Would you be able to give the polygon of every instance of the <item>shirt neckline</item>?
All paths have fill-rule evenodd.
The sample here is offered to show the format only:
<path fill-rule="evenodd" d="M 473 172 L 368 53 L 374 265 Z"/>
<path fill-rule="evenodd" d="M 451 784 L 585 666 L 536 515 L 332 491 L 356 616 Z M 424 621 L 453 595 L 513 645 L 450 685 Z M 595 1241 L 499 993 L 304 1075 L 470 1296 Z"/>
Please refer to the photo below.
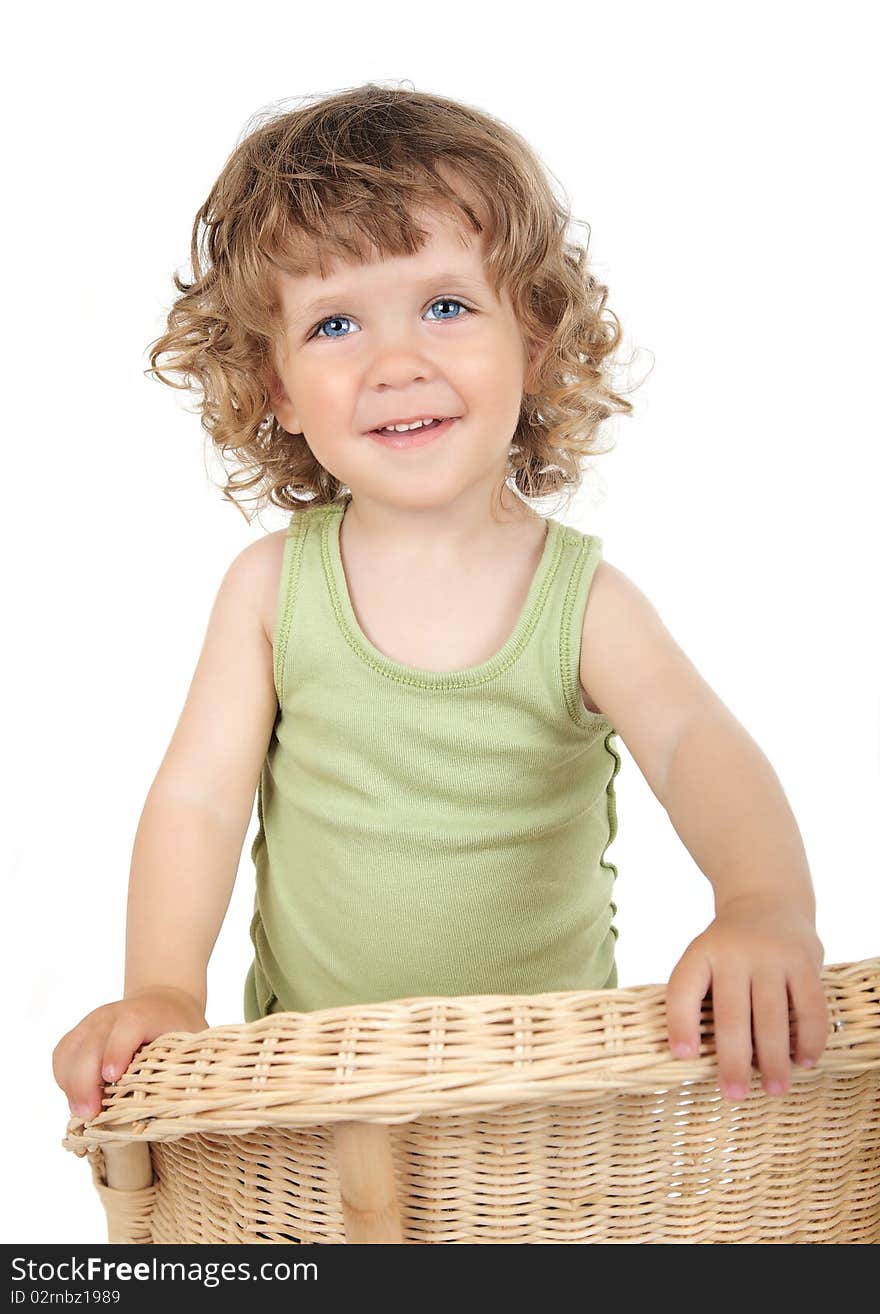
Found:
<path fill-rule="evenodd" d="M 450 671 L 431 671 L 401 663 L 386 655 L 371 642 L 361 628 L 354 611 L 343 566 L 340 545 L 340 528 L 344 512 L 350 499 L 346 498 L 342 503 L 327 505 L 320 531 L 321 552 L 332 604 L 344 637 L 361 658 L 377 671 L 403 682 L 436 689 L 460 687 L 479 684 L 493 678 L 513 663 L 521 652 L 537 623 L 559 561 L 562 525 L 553 518 L 544 517 L 547 529 L 543 550 L 517 621 L 504 644 L 493 656 L 479 664 Z"/>

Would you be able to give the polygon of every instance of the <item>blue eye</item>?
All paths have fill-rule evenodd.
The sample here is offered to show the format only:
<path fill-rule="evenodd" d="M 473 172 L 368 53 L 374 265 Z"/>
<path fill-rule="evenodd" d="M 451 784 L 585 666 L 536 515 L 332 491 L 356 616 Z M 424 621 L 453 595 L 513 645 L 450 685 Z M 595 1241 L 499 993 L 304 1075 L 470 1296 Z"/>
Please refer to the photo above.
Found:
<path fill-rule="evenodd" d="M 469 308 L 455 298 L 443 297 L 434 301 L 429 308 L 431 311 L 436 305 L 459 306 L 467 312 Z M 452 317 L 454 318 L 461 317 L 457 315 Z"/>
<path fill-rule="evenodd" d="M 335 315 L 320 321 L 309 338 L 323 336 L 321 332 L 325 325 L 335 323 L 353 322 L 349 317 L 342 315 Z M 452 306 L 457 306 L 469 313 L 474 313 L 462 302 L 452 297 L 441 297 L 431 303 L 430 310 L 439 305 Z M 458 318 L 462 316 L 456 314 L 450 318 Z M 441 318 L 438 322 L 444 322 Z M 341 336 L 349 336 L 348 333 Z"/>

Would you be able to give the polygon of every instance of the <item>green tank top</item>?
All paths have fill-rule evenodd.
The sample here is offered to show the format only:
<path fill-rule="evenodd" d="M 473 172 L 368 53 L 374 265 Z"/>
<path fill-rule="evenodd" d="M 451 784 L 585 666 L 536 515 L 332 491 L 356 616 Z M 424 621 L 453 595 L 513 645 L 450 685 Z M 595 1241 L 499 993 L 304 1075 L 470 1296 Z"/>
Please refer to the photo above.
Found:
<path fill-rule="evenodd" d="M 447 672 L 424 671 L 388 658 L 367 639 L 355 616 L 342 563 L 338 532 L 350 495 L 342 503 L 293 511 L 285 540 L 273 653 L 278 713 L 258 786 L 258 830 L 250 853 L 257 876 L 251 935 L 255 954 L 243 989 L 246 1022 L 278 1011 L 302 1011 L 423 996 L 533 993 L 616 987 L 613 885 L 618 870 L 604 856 L 617 831 L 614 780 L 621 764 L 609 719 L 586 709 L 580 695 L 579 662 L 584 609 L 603 541 L 548 518 L 544 549 L 516 626 L 499 652 L 479 665 Z"/>

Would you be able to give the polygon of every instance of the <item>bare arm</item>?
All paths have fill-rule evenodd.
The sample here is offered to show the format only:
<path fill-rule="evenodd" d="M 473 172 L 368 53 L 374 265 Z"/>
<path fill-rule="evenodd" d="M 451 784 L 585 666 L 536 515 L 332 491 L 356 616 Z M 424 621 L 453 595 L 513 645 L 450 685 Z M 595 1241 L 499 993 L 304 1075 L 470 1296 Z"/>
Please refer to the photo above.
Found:
<path fill-rule="evenodd" d="M 191 801 L 150 796 L 144 808 L 134 844 L 128 895 L 124 998 L 130 998 L 149 989 L 175 987 L 195 999 L 203 1013 L 207 1003 L 207 965 L 228 906 L 236 876 L 243 840 L 231 827 L 221 825 L 211 810 Z"/>
<path fill-rule="evenodd" d="M 580 681 L 616 727 L 692 857 L 714 887 L 716 914 L 711 925 L 691 942 L 669 978 L 666 1003 L 669 1038 L 673 1052 L 694 1056 L 699 1050 L 701 1002 L 711 988 L 721 1093 L 741 1099 L 749 1087 L 753 1048 L 768 1093 L 784 1093 L 791 1079 L 790 1048 L 800 1063 L 816 1062 L 826 1042 L 828 1012 L 820 973 L 824 951 L 815 929 L 816 902 L 800 832 L 777 775 L 764 754 L 680 649 L 647 599 L 623 573 L 600 561 L 586 609 Z M 789 1004 L 793 1004 L 797 1033 L 790 1035 Z"/>
<path fill-rule="evenodd" d="M 188 993 L 205 1011 L 207 965 L 230 900 L 259 776 L 277 714 L 271 644 L 263 623 L 260 601 L 277 582 L 278 537 L 270 534 L 242 551 L 226 572 L 212 610 L 202 651 L 179 722 L 145 803 L 134 844 L 129 885 L 124 993 L 126 998 L 157 987 L 173 987 Z"/>
<path fill-rule="evenodd" d="M 721 706 L 693 718 L 678 743 L 666 775 L 663 802 L 674 828 L 713 888 L 716 910 L 740 896 L 774 895 L 801 909 L 812 920 L 816 916 L 815 898 L 801 833 L 778 776 L 758 745 L 725 707 Z"/>
<path fill-rule="evenodd" d="M 800 832 L 778 778 L 763 752 L 685 655 L 643 593 L 620 571 L 603 560 L 597 567 L 585 615 L 580 681 L 610 718 L 697 865 L 713 885 L 717 907 L 740 895 L 775 893 L 815 917 L 815 900 Z"/>

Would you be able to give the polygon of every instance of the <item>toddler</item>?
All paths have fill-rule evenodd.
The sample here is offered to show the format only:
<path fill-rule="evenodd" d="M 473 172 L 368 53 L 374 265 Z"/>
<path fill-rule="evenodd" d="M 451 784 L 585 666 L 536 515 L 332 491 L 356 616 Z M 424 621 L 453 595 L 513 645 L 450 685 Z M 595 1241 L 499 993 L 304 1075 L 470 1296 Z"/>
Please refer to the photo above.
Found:
<path fill-rule="evenodd" d="M 206 1028 L 206 967 L 227 908 L 256 794 L 254 957 L 244 985 L 244 1018 L 406 997 L 599 989 L 616 986 L 613 866 L 605 857 L 617 827 L 614 789 L 620 736 L 715 892 L 715 919 L 686 949 L 667 984 L 668 1040 L 676 1055 L 697 1052 L 701 1002 L 711 989 L 721 1092 L 741 1099 L 755 1059 L 768 1092 L 786 1091 L 794 1061 L 815 1063 L 824 1048 L 828 1023 L 813 891 L 800 834 L 778 779 L 761 751 L 691 665 L 638 587 L 602 557 L 602 540 L 540 515 L 531 503 L 578 487 L 604 421 L 633 407 L 612 389 L 609 369 L 621 330 L 535 154 L 517 133 L 484 112 L 440 96 L 367 84 L 269 118 L 235 148 L 195 220 L 191 246 L 193 282 L 183 284 L 149 360 L 201 385 L 202 423 L 220 452 L 240 468 L 222 494 L 258 488 L 258 502 L 290 510 L 289 524 L 242 550 L 223 576 L 185 707 L 145 803 L 131 858 L 123 998 L 95 1009 L 59 1041 L 53 1071 L 78 1116 L 100 1112 L 103 1081 L 116 1080 L 141 1045 L 168 1031 Z"/>

